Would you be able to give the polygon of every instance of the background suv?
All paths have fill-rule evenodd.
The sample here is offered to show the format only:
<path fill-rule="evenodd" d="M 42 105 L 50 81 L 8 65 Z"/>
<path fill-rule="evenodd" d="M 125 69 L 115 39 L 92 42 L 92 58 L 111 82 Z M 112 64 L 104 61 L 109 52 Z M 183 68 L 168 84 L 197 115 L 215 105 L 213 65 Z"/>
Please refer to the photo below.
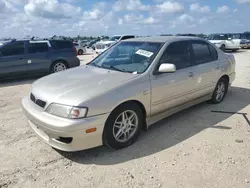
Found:
<path fill-rule="evenodd" d="M 207 40 L 208 40 L 212 43 L 214 44 L 223 51 L 227 50 L 231 50 L 235 52 L 236 51 L 240 49 L 240 41 L 239 39 L 235 39 L 229 34 L 213 34 L 209 36 Z"/>
<path fill-rule="evenodd" d="M 13 40 L 0 46 L 0 78 L 13 77 L 18 76 L 22 76 L 34 74 L 34 75 L 41 74 L 58 72 L 70 68 L 75 67 L 80 65 L 80 61 L 77 57 L 77 52 L 71 40 Z"/>

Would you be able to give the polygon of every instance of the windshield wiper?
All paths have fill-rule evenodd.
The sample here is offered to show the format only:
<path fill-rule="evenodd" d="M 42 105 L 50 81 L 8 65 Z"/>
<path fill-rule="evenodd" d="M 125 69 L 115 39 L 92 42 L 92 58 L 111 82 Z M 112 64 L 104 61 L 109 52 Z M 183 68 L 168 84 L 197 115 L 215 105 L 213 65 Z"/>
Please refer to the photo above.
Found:
<path fill-rule="evenodd" d="M 123 69 L 120 69 L 116 67 L 111 65 L 109 66 L 105 66 L 101 65 L 91 64 L 93 66 L 100 68 L 110 69 L 115 70 L 121 72 L 130 73 L 134 73 L 131 71 L 127 71 Z"/>
<path fill-rule="evenodd" d="M 111 66 L 102 66 L 103 68 L 107 68 L 121 72 L 128 73 L 132 73 L 132 71 L 128 71 L 123 69 L 120 69 L 114 66 L 110 65 Z"/>
<path fill-rule="evenodd" d="M 117 71 L 122 72 L 129 73 L 133 73 L 131 71 L 127 71 L 123 69 L 120 69 L 116 67 L 111 65 L 112 66 L 110 66 L 106 68 L 110 68 Z"/>

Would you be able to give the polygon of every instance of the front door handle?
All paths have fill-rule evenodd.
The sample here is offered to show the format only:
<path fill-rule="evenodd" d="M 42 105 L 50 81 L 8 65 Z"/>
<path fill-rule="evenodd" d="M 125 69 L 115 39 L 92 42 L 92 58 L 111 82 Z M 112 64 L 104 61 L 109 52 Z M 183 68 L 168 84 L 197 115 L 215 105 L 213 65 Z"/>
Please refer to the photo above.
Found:
<path fill-rule="evenodd" d="M 189 77 L 193 77 L 194 75 L 194 73 L 193 72 L 189 72 L 188 75 Z"/>

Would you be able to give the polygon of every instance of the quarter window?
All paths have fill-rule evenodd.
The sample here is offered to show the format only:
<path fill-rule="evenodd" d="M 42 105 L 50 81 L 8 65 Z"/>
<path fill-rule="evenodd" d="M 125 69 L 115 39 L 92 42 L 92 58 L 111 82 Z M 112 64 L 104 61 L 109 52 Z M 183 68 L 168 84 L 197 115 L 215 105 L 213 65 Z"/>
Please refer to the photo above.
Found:
<path fill-rule="evenodd" d="M 24 42 L 15 42 L 7 44 L 0 49 L 0 51 L 3 57 L 4 56 L 8 56 L 23 55 L 24 53 Z"/>
<path fill-rule="evenodd" d="M 28 46 L 28 53 L 41 53 L 48 52 L 48 44 L 44 42 L 45 43 L 29 43 Z"/>
<path fill-rule="evenodd" d="M 214 62 L 216 60 L 218 60 L 218 53 L 216 49 L 211 45 L 209 45 L 209 49 L 213 58 Z"/>
<path fill-rule="evenodd" d="M 192 42 L 192 46 L 194 51 L 194 56 L 196 64 L 202 64 L 213 61 L 214 57 L 211 55 L 210 51 L 209 46 L 208 44 L 204 42 L 196 41 L 197 42 Z"/>
<path fill-rule="evenodd" d="M 187 41 L 181 41 L 179 42 L 175 42 L 170 44 L 167 48 L 162 57 L 161 56 L 160 64 L 164 63 L 168 63 L 175 64 L 177 70 L 180 69 L 186 68 L 191 66 L 191 60 L 190 55 L 189 42 Z"/>

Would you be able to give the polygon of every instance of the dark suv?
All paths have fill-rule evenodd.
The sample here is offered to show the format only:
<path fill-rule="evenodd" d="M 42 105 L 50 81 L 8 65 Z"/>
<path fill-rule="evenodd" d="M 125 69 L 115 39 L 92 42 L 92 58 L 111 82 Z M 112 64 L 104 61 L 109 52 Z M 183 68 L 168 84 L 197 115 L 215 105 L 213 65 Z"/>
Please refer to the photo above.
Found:
<path fill-rule="evenodd" d="M 0 46 L 0 79 L 11 77 L 30 75 L 32 74 L 34 75 L 51 73 L 58 72 L 64 70 L 68 68 L 76 67 L 80 65 L 80 61 L 77 57 L 77 53 L 72 41 L 68 40 L 13 40 Z"/>

